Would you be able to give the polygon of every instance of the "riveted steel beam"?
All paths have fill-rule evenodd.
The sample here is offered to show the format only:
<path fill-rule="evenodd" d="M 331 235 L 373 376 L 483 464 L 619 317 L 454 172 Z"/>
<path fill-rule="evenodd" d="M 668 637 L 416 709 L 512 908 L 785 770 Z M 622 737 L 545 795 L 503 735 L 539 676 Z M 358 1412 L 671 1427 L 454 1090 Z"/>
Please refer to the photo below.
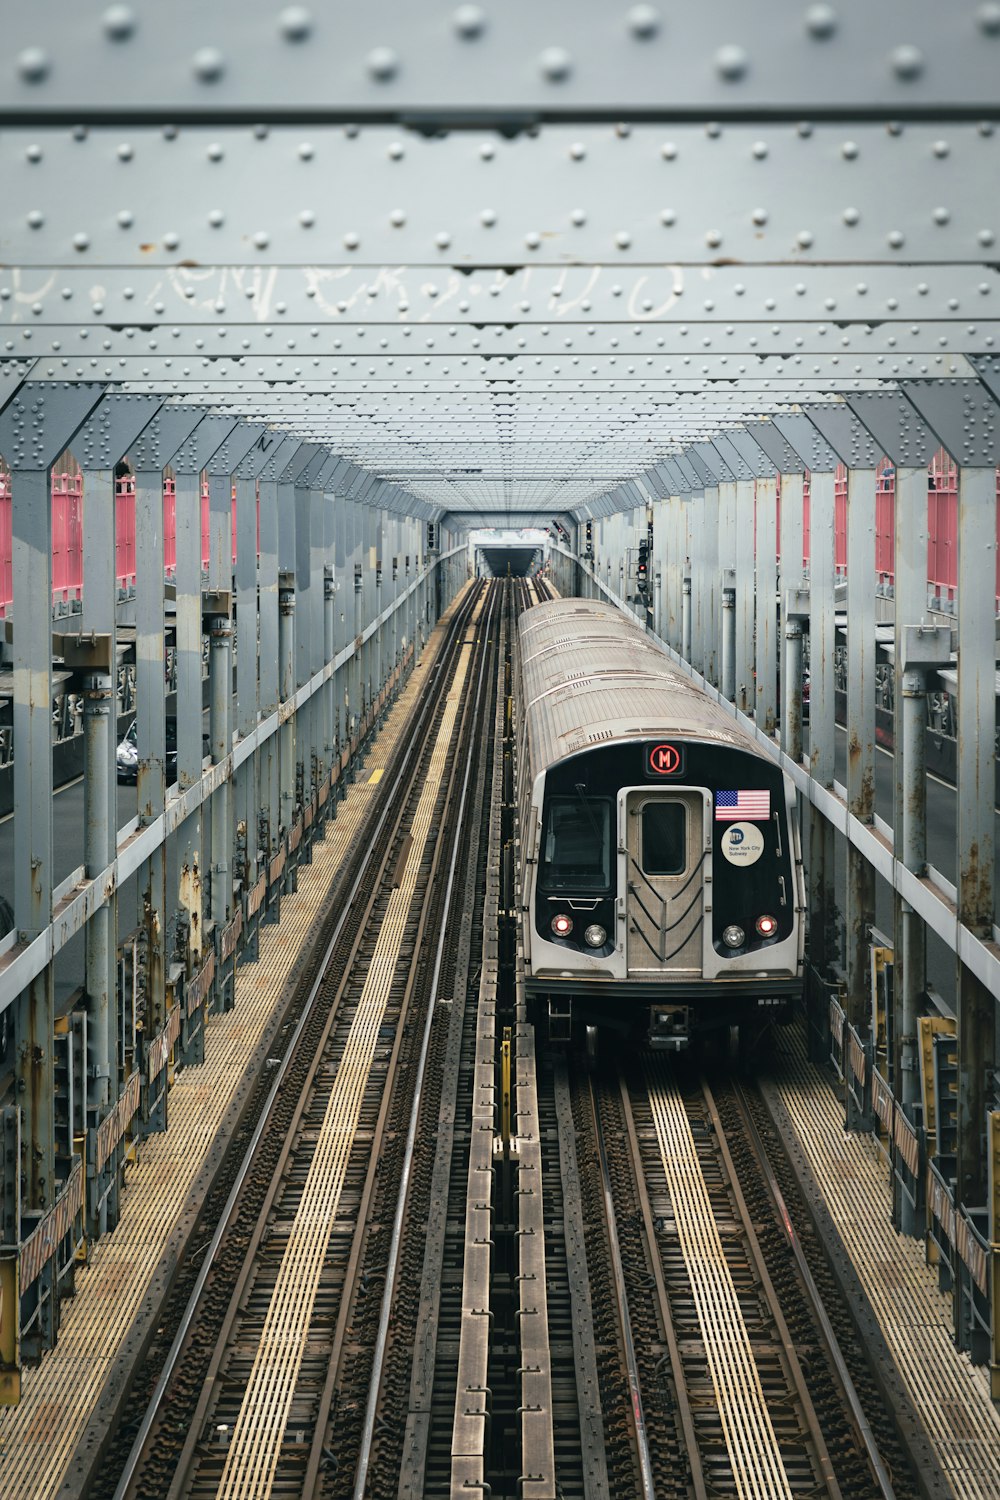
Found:
<path fill-rule="evenodd" d="M 435 139 L 373 126 L 349 135 L 335 127 L 256 129 L 224 126 L 213 131 L 97 126 L 90 129 L 4 130 L 1 146 L 7 254 L 18 265 L 74 263 L 125 268 L 193 263 L 302 266 L 397 261 L 455 266 L 736 262 L 798 266 L 832 261 L 982 264 L 991 258 L 1000 223 L 982 186 L 997 177 L 1000 139 L 991 129 L 954 121 L 885 126 L 881 124 L 731 124 L 713 129 L 697 124 L 629 128 L 552 124 L 538 134 Z"/>
<path fill-rule="evenodd" d="M 168 358 L 174 370 L 208 368 L 213 363 L 285 377 L 296 366 L 305 371 L 346 370 L 401 361 L 417 369 L 471 355 L 488 365 L 536 358 L 553 359 L 611 357 L 624 369 L 636 358 L 689 358 L 696 369 L 706 356 L 738 360 L 748 373 L 759 364 L 777 369 L 790 358 L 814 359 L 850 374 L 882 355 L 884 364 L 914 359 L 950 374 L 950 359 L 979 353 L 990 369 L 991 350 L 1000 345 L 1000 321 L 997 317 L 919 319 L 881 318 L 872 311 L 866 317 L 827 319 L 708 319 L 686 308 L 656 322 L 575 320 L 558 323 L 514 320 L 485 324 L 459 319 L 449 324 L 284 324 L 278 329 L 257 323 L 114 323 L 107 319 L 73 323 L 13 325 L 5 330 L 0 352 L 15 355 L 30 348 L 43 374 L 55 369 L 72 370 L 94 358 L 120 373 Z"/>
<path fill-rule="evenodd" d="M 416 10 L 400 2 L 335 18 L 299 6 L 276 11 L 222 0 L 209 15 L 192 0 L 181 0 L 169 13 L 112 11 L 102 20 L 92 11 L 49 2 L 13 19 L 8 46 L 7 117 L 202 119 L 333 118 L 347 121 L 393 117 L 429 125 L 496 120 L 508 125 L 554 117 L 721 116 L 827 113 L 852 117 L 994 110 L 997 26 L 990 8 L 962 2 L 947 16 L 931 4 L 888 0 L 874 12 L 859 0 L 795 13 L 773 0 L 759 6 L 751 28 L 739 0 L 720 0 L 709 19 L 700 10 L 664 12 L 654 5 L 583 11 L 568 0 L 551 0 L 542 14 L 526 0 L 513 0 L 501 10 L 438 4 Z M 622 100 L 621 78 L 629 78 L 628 102 Z M 672 79 L 666 103 L 663 77 Z"/>
<path fill-rule="evenodd" d="M 840 322 L 887 324 L 959 319 L 974 325 L 991 314 L 1000 286 L 1000 273 L 993 262 L 977 265 L 936 260 L 932 265 L 830 263 L 795 266 L 655 263 L 546 266 L 489 264 L 473 269 L 423 262 L 408 263 L 286 266 L 265 262 L 252 266 L 220 264 L 216 255 L 205 265 L 103 267 L 96 279 L 93 266 L 40 264 L 35 254 L 28 263 L 8 263 L 0 273 L 0 329 L 20 334 L 50 327 L 134 328 L 133 338 L 158 330 L 173 339 L 173 328 L 228 329 L 230 337 L 243 337 L 243 328 L 259 327 L 268 341 L 310 335 L 313 328 L 336 328 L 353 338 L 353 328 L 432 330 L 464 324 L 551 326 L 553 337 L 560 325 L 615 325 L 779 323 L 810 321 L 835 329 Z"/>

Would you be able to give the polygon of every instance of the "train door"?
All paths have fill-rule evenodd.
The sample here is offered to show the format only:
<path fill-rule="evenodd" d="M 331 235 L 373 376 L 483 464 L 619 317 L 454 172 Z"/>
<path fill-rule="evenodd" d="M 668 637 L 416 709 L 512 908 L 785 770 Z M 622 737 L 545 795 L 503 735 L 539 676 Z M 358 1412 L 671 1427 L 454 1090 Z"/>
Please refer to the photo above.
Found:
<path fill-rule="evenodd" d="M 624 835 L 622 849 L 626 864 L 625 892 L 626 959 L 629 976 L 641 978 L 668 975 L 683 978 L 698 977 L 702 974 L 705 873 L 707 869 L 706 801 L 703 791 L 674 788 L 669 791 L 629 790 L 624 795 Z"/>

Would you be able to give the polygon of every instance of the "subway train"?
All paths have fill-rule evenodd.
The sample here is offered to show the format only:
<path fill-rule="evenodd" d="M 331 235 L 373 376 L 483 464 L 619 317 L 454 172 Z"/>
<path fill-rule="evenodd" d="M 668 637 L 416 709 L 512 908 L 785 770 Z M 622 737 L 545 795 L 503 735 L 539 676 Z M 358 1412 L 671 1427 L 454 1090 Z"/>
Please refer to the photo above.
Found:
<path fill-rule="evenodd" d="M 794 784 L 727 712 L 692 683 L 629 617 L 606 603 L 566 598 L 535 605 L 519 615 L 514 667 L 518 756 L 519 843 L 516 856 L 526 999 L 530 1014 L 554 1040 L 587 1034 L 586 1028 L 615 1028 L 665 1049 L 680 1049 L 700 1034 L 787 1018 L 803 987 L 804 889 Z"/>

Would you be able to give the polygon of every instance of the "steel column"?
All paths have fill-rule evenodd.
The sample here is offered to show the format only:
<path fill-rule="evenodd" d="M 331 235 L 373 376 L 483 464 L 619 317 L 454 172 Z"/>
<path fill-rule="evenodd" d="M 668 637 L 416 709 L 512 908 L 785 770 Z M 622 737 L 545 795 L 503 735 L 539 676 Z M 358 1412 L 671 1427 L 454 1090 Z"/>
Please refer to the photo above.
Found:
<path fill-rule="evenodd" d="M 241 740 L 254 732 L 258 719 L 257 483 L 254 478 L 236 477 L 236 696 L 237 734 Z M 234 784 L 237 823 L 242 830 L 242 857 L 239 867 L 234 866 L 234 875 L 239 875 L 243 891 L 247 891 L 256 879 L 258 840 L 256 788 L 259 774 L 259 753 L 255 752 L 235 773 Z"/>
<path fill-rule="evenodd" d="M 958 482 L 958 733 L 957 828 L 958 918 L 975 933 L 989 939 L 993 925 L 996 674 L 995 625 L 996 564 L 996 479 L 994 467 L 960 466 Z M 987 1071 L 995 1058 L 996 999 L 960 959 L 957 964 L 958 1055 L 958 1175 L 956 1199 L 970 1208 L 983 1205 L 986 1192 L 985 1120 Z"/>
<path fill-rule="evenodd" d="M 150 825 L 163 815 L 165 804 L 164 581 L 163 469 L 143 469 L 136 473 L 136 534 L 142 541 L 136 552 L 136 662 L 138 767 L 137 771 L 139 825 Z M 159 843 L 140 873 L 147 946 L 145 1034 L 148 1041 L 162 1028 L 165 1016 L 167 914 L 165 846 Z"/>
<path fill-rule="evenodd" d="M 777 482 L 775 477 L 757 477 L 756 482 L 756 674 L 755 718 L 757 725 L 769 737 L 773 736 L 776 722 L 777 654 L 778 611 L 777 606 Z"/>
<path fill-rule="evenodd" d="M 106 639 L 108 674 L 88 674 L 84 685 L 85 757 L 84 779 L 88 849 L 85 854 L 88 877 L 94 878 L 114 860 L 117 847 L 117 780 L 115 758 L 118 696 L 117 687 L 115 546 L 116 540 L 116 479 L 113 467 L 83 471 L 83 581 L 81 623 L 83 632 Z M 96 1126 L 104 1116 L 116 1091 L 118 1072 L 117 919 L 118 893 L 113 888 L 85 928 L 85 985 L 87 996 L 88 1083 L 87 1094 L 88 1126 Z"/>
<path fill-rule="evenodd" d="M 727 699 L 735 703 L 736 661 L 736 594 L 735 589 L 738 546 L 737 517 L 737 487 L 735 481 L 725 480 L 719 484 L 718 533 L 718 561 L 721 605 L 720 690 Z"/>
<path fill-rule="evenodd" d="M 809 762 L 812 775 L 822 786 L 832 786 L 834 776 L 835 701 L 834 696 L 835 598 L 835 485 L 833 469 L 811 472 L 810 507 L 810 698 Z M 810 888 L 810 942 L 813 965 L 822 974 L 827 975 L 839 957 L 839 926 L 835 890 L 834 830 L 830 823 L 812 807 L 810 822 L 809 884 Z"/>
<path fill-rule="evenodd" d="M 735 562 L 735 702 L 741 711 L 751 715 L 755 709 L 754 671 L 755 573 L 755 561 L 753 543 L 755 516 L 755 480 L 741 478 L 736 481 L 736 526 L 738 541 Z"/>
<path fill-rule="evenodd" d="M 902 734 L 894 759 L 894 828 L 897 832 L 896 858 L 919 877 L 926 872 L 927 827 L 926 738 L 927 706 L 927 676 L 923 670 L 905 670 L 902 626 L 923 620 L 927 605 L 928 468 L 896 467 L 894 503 L 894 607 L 895 611 L 894 710 L 901 720 Z M 901 896 L 894 894 L 893 994 L 895 1054 L 892 1060 L 892 1087 L 911 1121 L 920 1098 L 917 1022 L 926 987 L 926 930 L 923 920 Z M 894 1218 L 904 1232 L 918 1234 L 922 1231 L 906 1201 L 900 1201 Z"/>
<path fill-rule="evenodd" d="M 197 783 L 202 774 L 203 752 L 203 655 L 201 482 L 197 473 L 178 472 L 175 481 L 175 612 L 176 628 L 178 789 L 183 790 Z M 199 965 L 204 945 L 203 883 L 204 879 L 203 812 L 201 805 L 186 818 L 177 834 L 178 882 L 178 901 L 188 920 L 187 950 L 192 970 Z"/>
<path fill-rule="evenodd" d="M 875 685 L 875 469 L 871 468 L 849 468 L 847 478 L 847 536 L 848 558 L 847 595 L 847 801 L 850 812 L 865 824 L 874 821 Z M 847 843 L 847 887 L 845 908 L 847 1007 L 848 1020 L 861 1035 L 871 1031 L 871 1002 L 869 982 L 869 933 L 875 917 L 875 876 L 873 867 L 853 844 Z M 848 1124 L 857 1126 L 863 1122 L 852 1118 L 853 1101 L 848 1090 Z"/>
<path fill-rule="evenodd" d="M 279 665 L 280 647 L 278 536 L 278 482 L 272 477 L 261 477 L 258 485 L 259 507 L 259 700 L 262 717 L 268 717 L 277 712 L 279 701 Z M 264 824 L 259 830 L 260 847 L 265 861 L 277 851 L 281 813 L 279 763 L 279 736 L 270 736 L 263 746 L 258 759 L 258 802 Z"/>
<path fill-rule="evenodd" d="M 52 531 L 50 469 L 11 469 L 14 642 L 12 651 L 14 675 L 14 910 L 16 926 L 24 942 L 42 934 L 51 920 L 53 875 L 52 656 Z M 43 1211 L 51 1205 L 56 1194 L 54 1114 L 54 970 L 49 962 L 19 998 L 16 1017 L 16 1089 L 22 1113 L 22 1198 L 26 1210 Z"/>

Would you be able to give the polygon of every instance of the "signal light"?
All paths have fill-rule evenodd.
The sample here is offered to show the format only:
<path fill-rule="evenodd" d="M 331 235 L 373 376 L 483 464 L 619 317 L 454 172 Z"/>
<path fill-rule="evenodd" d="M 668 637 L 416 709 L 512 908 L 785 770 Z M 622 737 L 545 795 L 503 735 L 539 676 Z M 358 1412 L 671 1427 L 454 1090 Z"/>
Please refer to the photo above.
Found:
<path fill-rule="evenodd" d="M 573 920 L 567 913 L 558 913 L 552 918 L 550 926 L 552 931 L 557 938 L 566 938 L 572 933 L 573 927 Z"/>
<path fill-rule="evenodd" d="M 756 929 L 760 937 L 769 938 L 775 934 L 777 930 L 777 919 L 770 915 L 761 915 L 756 921 Z"/>

